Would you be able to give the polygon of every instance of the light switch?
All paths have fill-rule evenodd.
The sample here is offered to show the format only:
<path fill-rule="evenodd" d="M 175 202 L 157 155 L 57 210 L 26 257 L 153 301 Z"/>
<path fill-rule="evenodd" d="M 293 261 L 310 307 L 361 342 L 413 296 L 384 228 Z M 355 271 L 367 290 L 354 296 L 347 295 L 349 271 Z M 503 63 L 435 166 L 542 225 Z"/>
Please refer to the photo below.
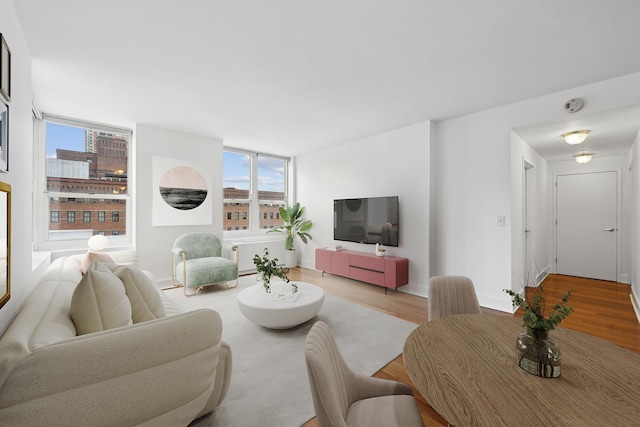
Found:
<path fill-rule="evenodd" d="M 498 216 L 497 219 L 497 226 L 504 227 L 505 225 L 505 216 Z"/>

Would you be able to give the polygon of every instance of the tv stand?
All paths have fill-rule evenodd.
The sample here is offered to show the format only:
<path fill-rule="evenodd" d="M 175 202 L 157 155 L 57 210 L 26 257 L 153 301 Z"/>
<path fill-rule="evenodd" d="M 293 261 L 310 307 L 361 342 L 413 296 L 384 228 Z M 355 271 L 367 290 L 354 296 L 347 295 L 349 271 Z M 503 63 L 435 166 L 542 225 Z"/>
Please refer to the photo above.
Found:
<path fill-rule="evenodd" d="M 316 269 L 321 270 L 323 274 L 328 273 L 384 287 L 386 295 L 388 288 L 397 290 L 398 287 L 408 284 L 408 258 L 385 256 L 379 257 L 372 253 L 347 250 L 333 250 L 318 248 L 316 252 L 315 263 Z"/>

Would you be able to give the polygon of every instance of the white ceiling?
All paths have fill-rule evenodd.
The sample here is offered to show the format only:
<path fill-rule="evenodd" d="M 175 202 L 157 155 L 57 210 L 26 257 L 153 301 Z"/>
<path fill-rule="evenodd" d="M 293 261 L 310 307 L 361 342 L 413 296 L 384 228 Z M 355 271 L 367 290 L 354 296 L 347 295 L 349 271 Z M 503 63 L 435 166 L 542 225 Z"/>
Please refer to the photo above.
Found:
<path fill-rule="evenodd" d="M 505 0 L 269 0 L 106 0 L 13 0 L 33 56 L 33 81 L 36 103 L 43 112 L 132 128 L 141 123 L 222 138 L 227 146 L 257 150 L 280 155 L 294 155 L 431 119 L 445 119 L 639 71 L 640 2 L 633 0 L 543 0 L 532 2 Z M 549 125 L 543 129 L 556 138 L 557 129 Z M 595 129 L 589 141 L 597 139 Z"/>
<path fill-rule="evenodd" d="M 567 118 L 566 120 L 515 129 L 513 130 L 543 157 L 549 161 L 561 161 L 571 160 L 574 155 L 582 151 L 588 151 L 598 156 L 627 155 L 640 128 L 640 104 L 616 109 L 596 115 L 584 116 L 578 119 Z M 585 141 L 578 145 L 570 145 L 565 143 L 561 137 L 562 133 L 584 129 L 590 131 Z"/>

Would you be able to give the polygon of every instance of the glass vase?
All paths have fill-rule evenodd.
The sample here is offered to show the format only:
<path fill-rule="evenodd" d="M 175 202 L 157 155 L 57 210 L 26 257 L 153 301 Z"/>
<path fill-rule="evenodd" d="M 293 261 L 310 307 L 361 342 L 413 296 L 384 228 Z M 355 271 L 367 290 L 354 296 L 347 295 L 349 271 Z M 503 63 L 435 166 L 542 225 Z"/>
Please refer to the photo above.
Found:
<path fill-rule="evenodd" d="M 518 366 L 527 372 L 540 377 L 547 378 L 555 378 L 560 376 L 561 372 L 561 354 L 558 345 L 548 337 L 549 331 L 541 329 L 534 329 L 527 327 L 527 332 L 520 334 L 517 339 L 517 360 Z"/>

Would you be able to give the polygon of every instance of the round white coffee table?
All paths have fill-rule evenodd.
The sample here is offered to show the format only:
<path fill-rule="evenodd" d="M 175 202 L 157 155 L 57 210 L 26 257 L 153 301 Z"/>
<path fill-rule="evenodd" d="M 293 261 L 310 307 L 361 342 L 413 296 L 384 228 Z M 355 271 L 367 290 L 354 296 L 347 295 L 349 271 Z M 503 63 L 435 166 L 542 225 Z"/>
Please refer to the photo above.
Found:
<path fill-rule="evenodd" d="M 309 320 L 317 314 L 322 306 L 324 299 L 324 291 L 319 287 L 309 283 L 295 281 L 299 294 L 294 301 L 280 300 L 279 296 L 290 292 L 291 286 L 280 281 L 271 280 L 271 293 L 266 293 L 261 282 L 241 291 L 237 297 L 238 306 L 245 317 L 252 322 L 263 327 L 274 329 L 284 329 L 293 327 Z"/>

